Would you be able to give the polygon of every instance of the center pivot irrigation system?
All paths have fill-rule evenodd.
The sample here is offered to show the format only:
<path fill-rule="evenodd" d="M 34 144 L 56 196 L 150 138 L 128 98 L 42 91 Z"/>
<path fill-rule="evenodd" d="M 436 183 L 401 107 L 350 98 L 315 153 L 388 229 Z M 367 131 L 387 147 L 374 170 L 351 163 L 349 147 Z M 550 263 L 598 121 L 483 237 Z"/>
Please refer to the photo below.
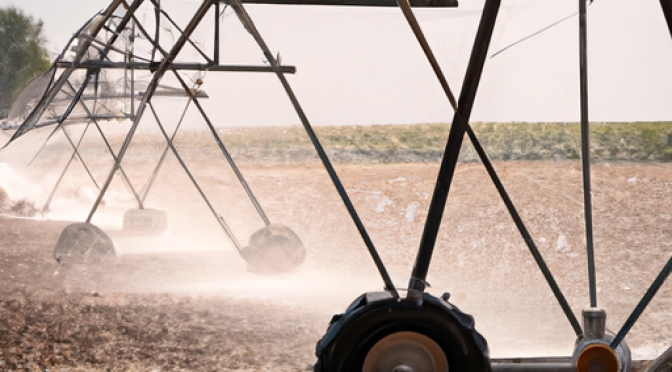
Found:
<path fill-rule="evenodd" d="M 168 151 L 172 151 L 232 242 L 253 269 L 265 272 L 278 272 L 292 269 L 304 261 L 305 251 L 300 240 L 288 227 L 270 222 L 220 138 L 199 100 L 208 96 L 199 89 L 204 71 L 273 73 L 279 79 L 376 265 L 385 286 L 383 292 L 367 293 L 356 299 L 345 312 L 334 316 L 325 335 L 317 344 L 315 371 L 326 372 L 426 372 L 536 371 L 625 372 L 632 369 L 629 349 L 623 339 L 672 271 L 672 257 L 667 263 L 616 335 L 605 333 L 606 314 L 597 304 L 592 228 L 586 36 L 587 0 L 579 0 L 581 117 L 584 202 L 589 282 L 590 308 L 582 311 L 582 325 L 570 307 L 511 200 L 469 122 L 500 6 L 500 0 L 486 0 L 460 95 L 455 99 L 410 7 L 457 7 L 454 0 L 204 0 L 185 28 L 180 28 L 163 8 L 160 0 L 114 0 L 108 8 L 92 19 L 78 31 L 48 73 L 36 80 L 33 88 L 41 93 L 10 142 L 34 128 L 55 125 L 52 135 L 61 129 L 74 150 L 68 165 L 77 157 L 84 162 L 78 151 L 80 143 L 69 136 L 66 125 L 79 122 L 96 128 L 114 160 L 113 168 L 102 185 L 85 223 L 72 225 L 64 230 L 55 252 L 57 259 L 70 255 L 77 242 L 96 235 L 104 243 L 110 239 L 90 222 L 113 179 L 118 173 L 136 201 L 138 208 L 126 213 L 123 229 L 160 230 L 165 227 L 165 215 L 160 211 L 144 208 L 144 202 Z M 410 25 L 455 112 L 416 259 L 405 296 L 400 295 L 324 150 L 285 76 L 296 71 L 293 67 L 280 65 L 251 20 L 242 3 L 305 5 L 399 6 Z M 576 347 L 571 357 L 507 361 L 490 359 L 486 340 L 474 329 L 474 319 L 450 303 L 448 293 L 438 298 L 425 292 L 427 274 L 465 133 L 469 137 L 516 225 L 576 335 Z M 243 247 L 222 217 L 217 213 L 183 161 L 173 142 L 183 116 L 172 134 L 166 132 L 152 99 L 163 95 L 187 96 L 187 105 L 195 105 L 266 227 L 252 235 L 249 246 Z M 133 187 L 122 166 L 122 160 L 146 111 L 154 117 L 167 144 L 162 157 L 144 187 L 139 191 Z M 219 20 L 224 10 L 230 6 L 262 51 L 269 65 L 253 66 L 221 65 L 219 61 Z M 111 119 L 131 120 L 132 124 L 120 149 L 115 154 L 98 122 Z M 191 36 L 209 15 L 213 19 L 214 37 L 212 54 L 207 54 Z M 649 371 L 670 371 L 661 365 L 672 358 L 672 347 L 649 367 Z M 672 36 L 672 0 L 660 0 L 665 19 Z M 138 15 L 142 6 L 150 8 L 154 16 L 141 22 Z M 177 60 L 187 49 L 197 56 L 196 61 L 181 62 Z M 167 40 L 162 35 L 166 25 L 176 30 L 178 36 Z M 90 249 L 111 250 L 111 244 L 92 244 Z M 191 84 L 187 83 L 184 72 L 196 72 Z M 178 88 L 162 85 L 170 76 Z M 135 75 L 149 73 L 149 79 L 143 83 Z"/>

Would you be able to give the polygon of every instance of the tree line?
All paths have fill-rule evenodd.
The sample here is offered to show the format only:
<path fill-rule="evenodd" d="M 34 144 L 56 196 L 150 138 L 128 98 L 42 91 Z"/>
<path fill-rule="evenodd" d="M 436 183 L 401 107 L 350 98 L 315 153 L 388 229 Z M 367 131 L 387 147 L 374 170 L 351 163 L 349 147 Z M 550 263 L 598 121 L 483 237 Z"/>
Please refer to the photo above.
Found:
<path fill-rule="evenodd" d="M 46 47 L 46 39 L 43 33 L 43 22 L 34 18 L 16 7 L 0 8 L 0 118 L 6 117 L 14 101 L 29 82 L 33 79 L 49 69 L 51 64 Z"/>

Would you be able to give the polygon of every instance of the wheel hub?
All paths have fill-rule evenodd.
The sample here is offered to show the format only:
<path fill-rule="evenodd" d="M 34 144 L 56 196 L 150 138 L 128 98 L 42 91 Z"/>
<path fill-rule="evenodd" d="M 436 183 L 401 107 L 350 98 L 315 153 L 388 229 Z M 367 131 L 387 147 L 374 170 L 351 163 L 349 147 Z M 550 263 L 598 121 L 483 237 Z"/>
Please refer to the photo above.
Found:
<path fill-rule="evenodd" d="M 416 332 L 405 331 L 391 334 L 385 337 L 376 343 L 367 354 L 363 365 L 362 372 L 448 372 L 448 363 L 443 350 L 435 341 L 428 337 Z"/>

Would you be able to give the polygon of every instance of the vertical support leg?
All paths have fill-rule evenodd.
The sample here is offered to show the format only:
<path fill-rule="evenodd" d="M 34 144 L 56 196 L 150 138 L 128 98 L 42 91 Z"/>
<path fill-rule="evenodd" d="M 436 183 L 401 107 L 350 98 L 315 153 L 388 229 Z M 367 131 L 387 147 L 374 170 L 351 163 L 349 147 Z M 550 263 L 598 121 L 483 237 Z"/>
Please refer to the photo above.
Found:
<path fill-rule="evenodd" d="M 420 245 L 409 284 L 408 297 L 420 302 L 426 285 L 426 278 L 431 260 L 435 243 L 448 196 L 464 135 L 466 131 L 478 88 L 494 27 L 497 17 L 501 0 L 487 0 L 485 5 L 460 96 L 457 110 L 454 116 L 433 196 L 430 205 Z"/>
<path fill-rule="evenodd" d="M 214 40 L 214 61 L 215 65 L 219 65 L 220 61 L 220 24 L 219 20 L 220 14 L 221 4 L 218 0 L 215 5 L 215 14 L 214 19 L 215 23 Z"/>
<path fill-rule="evenodd" d="M 590 307 L 597 308 L 596 281 L 593 241 L 592 208 L 590 162 L 590 136 L 588 110 L 587 48 L 587 7 L 586 0 L 579 0 L 580 56 L 580 79 L 581 125 L 582 161 L 584 196 L 584 210 L 588 267 L 589 283 Z"/>
<path fill-rule="evenodd" d="M 283 73 L 278 68 L 278 64 L 270 50 L 263 39 L 243 6 L 239 0 L 231 0 L 231 5 L 246 29 L 253 37 L 269 62 L 276 70 L 276 75 L 288 96 L 303 126 L 334 185 L 359 232 L 384 282 L 386 290 L 396 297 L 400 297 L 371 239 L 353 205 L 332 164 L 323 148 L 297 98 Z"/>

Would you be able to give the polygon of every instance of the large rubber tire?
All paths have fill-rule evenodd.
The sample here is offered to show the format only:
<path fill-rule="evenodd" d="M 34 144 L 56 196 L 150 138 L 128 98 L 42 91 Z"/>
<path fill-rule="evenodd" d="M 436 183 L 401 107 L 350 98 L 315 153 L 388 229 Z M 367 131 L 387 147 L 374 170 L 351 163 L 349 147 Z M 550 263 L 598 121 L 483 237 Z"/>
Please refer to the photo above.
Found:
<path fill-rule="evenodd" d="M 315 372 L 360 372 L 368 355 L 377 343 L 384 339 L 390 339 L 390 335 L 422 335 L 430 339 L 441 348 L 447 362 L 449 372 L 487 372 L 491 371 L 486 342 L 473 328 L 473 318 L 460 312 L 456 308 L 434 301 L 425 300 L 422 306 L 405 305 L 394 299 L 393 300 L 352 308 L 345 314 L 335 317 L 325 338 L 318 343 L 318 361 L 315 366 Z M 334 331 L 331 327 L 338 327 L 334 336 Z M 436 299 L 426 295 L 426 299 Z"/>
<path fill-rule="evenodd" d="M 653 362 L 644 372 L 666 372 L 672 370 L 672 346 L 662 354 L 656 359 Z"/>
<path fill-rule="evenodd" d="M 116 257 L 113 243 L 106 233 L 99 228 L 89 223 L 76 223 L 68 226 L 64 229 L 54 249 L 54 257 L 60 264 L 58 271 L 66 293 L 79 292 L 97 293 L 99 290 L 98 285 L 106 271 L 116 263 Z"/>
<path fill-rule="evenodd" d="M 159 235 L 165 232 L 167 228 L 167 214 L 165 210 L 151 209 L 148 208 L 144 209 L 131 209 L 125 212 L 123 219 L 123 223 L 122 227 L 124 232 L 137 235 Z"/>
<path fill-rule="evenodd" d="M 63 230 L 54 249 L 54 258 L 60 263 L 98 265 L 108 259 L 115 257 L 114 245 L 112 241 L 106 233 L 95 225 L 88 223 L 76 223 L 68 226 Z"/>
<path fill-rule="evenodd" d="M 271 224 L 254 233 L 250 238 L 248 246 L 241 250 L 240 255 L 247 261 L 249 270 L 253 272 L 264 274 L 276 274 L 293 270 L 297 267 L 305 260 L 306 254 L 306 250 L 297 234 L 294 233 L 289 227 L 279 224 Z"/>

